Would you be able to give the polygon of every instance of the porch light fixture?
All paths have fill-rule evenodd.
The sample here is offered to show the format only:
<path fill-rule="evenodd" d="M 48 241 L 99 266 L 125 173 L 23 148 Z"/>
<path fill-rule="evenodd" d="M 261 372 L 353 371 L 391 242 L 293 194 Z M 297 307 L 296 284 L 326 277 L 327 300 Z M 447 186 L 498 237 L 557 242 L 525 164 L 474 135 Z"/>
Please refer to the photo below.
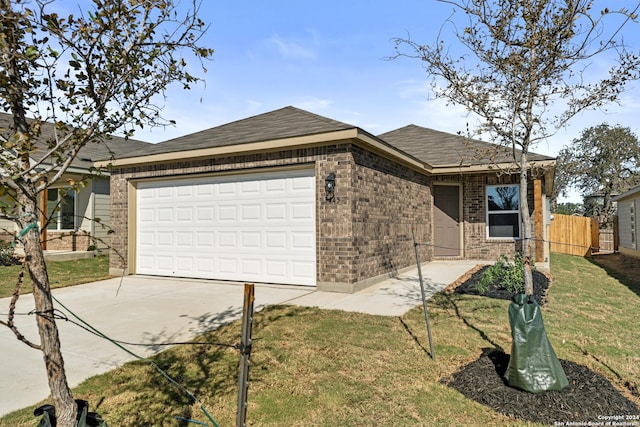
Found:
<path fill-rule="evenodd" d="M 333 201 L 335 198 L 335 186 L 336 176 L 335 172 L 331 172 L 325 179 L 325 193 L 326 193 L 325 197 L 327 201 Z"/>

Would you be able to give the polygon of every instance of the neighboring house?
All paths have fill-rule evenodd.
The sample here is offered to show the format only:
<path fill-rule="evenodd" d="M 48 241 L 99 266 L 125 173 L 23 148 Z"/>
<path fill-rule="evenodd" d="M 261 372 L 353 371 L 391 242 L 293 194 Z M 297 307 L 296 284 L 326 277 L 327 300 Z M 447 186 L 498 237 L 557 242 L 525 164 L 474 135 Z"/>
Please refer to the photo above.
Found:
<path fill-rule="evenodd" d="M 421 259 L 497 259 L 500 254 L 512 254 L 521 244 L 517 174 L 510 149 L 412 125 L 376 137 L 357 127 L 292 107 L 288 107 L 146 147 L 113 161 L 111 188 L 112 249 L 125 257 L 111 256 L 111 272 L 316 286 L 323 290 L 354 292 L 415 265 L 414 238 L 420 245 Z M 532 169 L 529 203 L 537 241 L 547 240 L 548 219 L 546 196 L 551 191 L 555 159 L 531 153 Z M 548 260 L 548 246 L 530 242 L 539 261 Z"/>
<path fill-rule="evenodd" d="M 50 220 L 44 233 L 43 249 L 54 250 L 85 251 L 93 247 L 106 248 L 109 241 L 110 219 L 109 184 L 109 173 L 104 171 L 101 176 L 94 176 L 88 180 L 85 187 L 81 187 L 76 193 L 68 187 L 69 180 L 78 181 L 90 174 L 96 160 L 109 158 L 112 154 L 117 157 L 123 150 L 140 148 L 150 144 L 139 141 L 113 137 L 99 143 L 90 143 L 81 149 L 79 156 L 75 159 L 63 177 L 43 194 L 39 201 Z M 46 150 L 45 141 L 52 136 L 54 129 L 52 124 L 44 123 L 41 128 L 42 136 L 32 157 L 37 161 Z M 0 220 L 0 240 L 12 241 L 18 231 L 15 224 L 8 220 Z M 12 125 L 12 115 L 0 112 L 0 141 L 5 130 Z M 8 204 L 15 203 L 5 196 L 1 201 Z M 44 162 L 43 168 L 51 164 Z M 56 205 L 60 208 L 55 210 Z"/>
<path fill-rule="evenodd" d="M 637 227 L 640 222 L 640 214 L 638 211 L 640 208 L 640 184 L 624 193 L 614 197 L 612 201 L 617 202 L 619 252 L 626 255 L 640 257 L 640 245 L 638 242 Z"/>

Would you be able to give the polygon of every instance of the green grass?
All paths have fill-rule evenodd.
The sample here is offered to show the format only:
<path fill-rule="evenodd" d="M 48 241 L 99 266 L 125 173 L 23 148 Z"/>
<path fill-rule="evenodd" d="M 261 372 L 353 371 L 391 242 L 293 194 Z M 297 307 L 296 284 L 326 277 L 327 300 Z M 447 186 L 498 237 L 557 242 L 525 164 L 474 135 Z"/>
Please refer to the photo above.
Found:
<path fill-rule="evenodd" d="M 248 426 L 462 426 L 537 425 L 509 418 L 468 399 L 440 382 L 480 356 L 483 348 L 501 347 L 510 353 L 510 334 L 507 315 L 508 302 L 472 296 L 438 294 L 428 303 L 436 358 L 430 360 L 423 313 L 419 307 L 399 318 L 284 306 L 269 307 L 254 316 L 254 340 L 249 391 Z M 620 389 L 640 386 L 640 356 L 637 350 L 640 334 L 636 319 L 640 306 L 640 288 L 609 277 L 604 270 L 581 258 L 554 254 L 552 260 L 554 278 L 547 306 L 542 309 L 547 332 L 558 356 L 589 367 L 605 376 Z M 145 363 L 135 362 L 87 380 L 74 390 L 75 397 L 85 399 L 113 426 L 195 426 L 176 420 L 175 415 L 207 423 L 202 411 Z M 153 360 L 200 398 L 204 406 L 221 426 L 235 425 L 238 355 L 236 351 L 212 346 L 180 346 L 157 355 Z M 240 325 L 239 320 L 203 336 L 199 340 L 235 343 L 239 341 Z M 0 426 L 33 426 L 32 406 L 0 419 Z"/>
<path fill-rule="evenodd" d="M 49 274 L 51 287 L 58 288 L 80 284 L 105 279 L 111 277 L 108 272 L 109 268 L 109 260 L 107 256 L 99 256 L 94 258 L 65 261 L 51 261 L 47 262 L 47 269 Z M 13 294 L 16 284 L 18 276 L 22 266 L 0 266 L 0 298 L 9 297 Z M 22 294 L 28 293 L 32 292 L 32 284 L 29 278 L 25 276 L 25 282 L 22 289 Z"/>

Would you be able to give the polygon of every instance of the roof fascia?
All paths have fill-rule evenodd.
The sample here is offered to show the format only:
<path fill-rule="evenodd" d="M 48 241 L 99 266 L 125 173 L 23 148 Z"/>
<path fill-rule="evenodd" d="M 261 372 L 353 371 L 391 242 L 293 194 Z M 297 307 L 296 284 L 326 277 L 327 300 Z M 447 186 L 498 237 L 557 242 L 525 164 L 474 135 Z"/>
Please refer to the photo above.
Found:
<path fill-rule="evenodd" d="M 467 165 L 445 166 L 434 166 L 432 173 L 435 174 L 464 174 L 488 172 L 496 172 L 502 170 L 511 170 L 515 171 L 519 169 L 519 164 L 512 162 L 504 162 L 502 163 L 494 163 L 479 165 Z M 541 167 L 545 168 L 552 167 L 556 164 L 556 160 L 540 160 L 538 161 L 532 161 L 528 162 L 530 167 L 534 165 L 537 167 Z"/>
<path fill-rule="evenodd" d="M 231 155 L 246 154 L 255 152 L 287 149 L 313 145 L 320 145 L 342 141 L 350 141 L 354 144 L 400 162 L 421 173 L 428 174 L 464 174 L 490 172 L 494 172 L 501 169 L 517 169 L 517 163 L 505 163 L 462 166 L 458 165 L 436 166 L 426 163 L 392 146 L 381 139 L 357 127 L 347 129 L 323 133 L 249 143 L 182 151 L 161 153 L 110 160 L 99 161 L 94 163 L 95 167 L 104 168 L 109 166 L 118 168 L 153 163 L 151 164 L 166 163 L 184 160 Z M 531 162 L 537 166 L 555 166 L 555 160 Z"/>
<path fill-rule="evenodd" d="M 612 201 L 617 202 L 628 198 L 640 193 L 640 185 L 636 185 L 638 186 L 633 187 L 629 190 L 617 196 L 612 197 Z"/>

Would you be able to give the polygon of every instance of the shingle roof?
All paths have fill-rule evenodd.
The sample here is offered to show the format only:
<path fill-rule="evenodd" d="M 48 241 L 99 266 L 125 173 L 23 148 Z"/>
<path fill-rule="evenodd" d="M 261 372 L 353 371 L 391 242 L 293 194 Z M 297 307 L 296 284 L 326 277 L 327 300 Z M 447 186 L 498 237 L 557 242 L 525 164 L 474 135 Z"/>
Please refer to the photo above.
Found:
<path fill-rule="evenodd" d="M 114 136 L 108 138 L 99 142 L 93 142 L 89 143 L 82 148 L 78 156 L 74 160 L 70 166 L 82 169 L 87 169 L 92 166 L 94 161 L 109 159 L 112 151 L 115 158 L 122 157 L 125 151 L 138 150 L 143 147 L 153 145 L 149 143 L 137 140 L 123 138 Z M 45 141 L 54 136 L 54 125 L 51 123 L 44 123 L 41 127 L 41 138 L 36 145 L 36 151 L 31 155 L 35 160 L 39 160 L 45 153 L 46 149 Z M 0 139 L 3 138 L 7 131 L 12 125 L 12 115 L 0 112 Z"/>
<path fill-rule="evenodd" d="M 374 137 L 356 126 L 311 113 L 294 107 L 288 106 L 277 110 L 261 114 L 155 144 L 148 144 L 132 147 L 119 153 L 119 158 L 135 158 L 158 154 L 173 153 L 263 142 L 322 134 L 355 129 L 358 134 L 368 136 L 387 145 L 393 150 L 397 150 L 431 166 L 455 166 L 488 165 L 494 162 L 513 162 L 512 150 L 489 143 L 413 125 L 408 126 Z M 551 157 L 530 153 L 529 160 L 552 160 Z"/>
<path fill-rule="evenodd" d="M 130 150 L 124 153 L 127 157 L 143 156 L 153 154 L 166 153 L 243 144 L 326 133 L 355 128 L 355 126 L 318 115 L 290 106 L 265 113 L 169 140 L 164 142 L 143 147 L 138 150 Z"/>
<path fill-rule="evenodd" d="M 409 125 L 377 136 L 394 147 L 432 166 L 450 166 L 487 165 L 493 163 L 511 162 L 514 160 L 512 150 L 506 147 L 435 130 L 414 125 Z M 554 158 L 534 153 L 528 153 L 529 160 L 552 160 Z M 517 149 L 516 153 L 521 152 Z"/>

